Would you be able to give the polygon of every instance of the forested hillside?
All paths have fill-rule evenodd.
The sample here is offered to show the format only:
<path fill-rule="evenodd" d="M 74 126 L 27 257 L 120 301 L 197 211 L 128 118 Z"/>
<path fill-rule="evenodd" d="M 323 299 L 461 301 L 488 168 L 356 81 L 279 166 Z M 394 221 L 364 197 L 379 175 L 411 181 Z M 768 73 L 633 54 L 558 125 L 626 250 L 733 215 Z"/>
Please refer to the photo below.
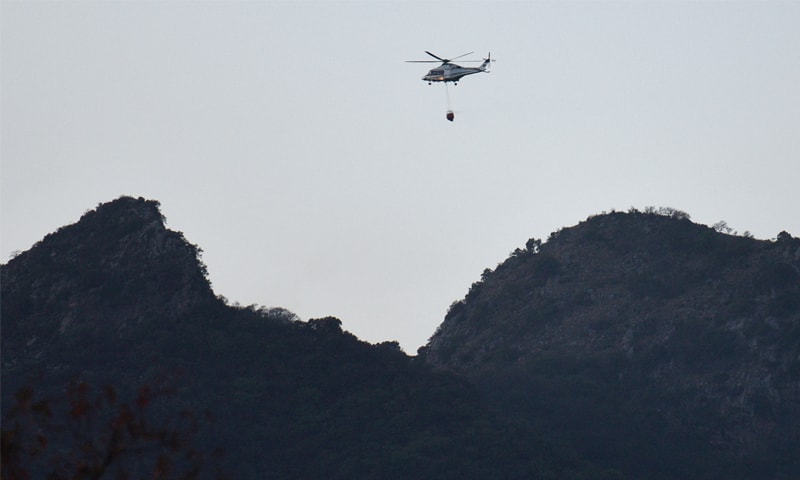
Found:
<path fill-rule="evenodd" d="M 732 235 L 722 222 L 716 229 L 692 223 L 686 213 L 670 209 L 597 215 L 578 225 L 553 233 L 545 243 L 534 238 L 493 270 L 487 269 L 462 300 L 454 303 L 441 326 L 421 353 L 428 363 L 469 378 L 480 389 L 484 399 L 507 417 L 578 451 L 582 455 L 629 478 L 673 479 L 678 478 L 800 479 L 800 240 L 783 231 L 770 241 Z"/>

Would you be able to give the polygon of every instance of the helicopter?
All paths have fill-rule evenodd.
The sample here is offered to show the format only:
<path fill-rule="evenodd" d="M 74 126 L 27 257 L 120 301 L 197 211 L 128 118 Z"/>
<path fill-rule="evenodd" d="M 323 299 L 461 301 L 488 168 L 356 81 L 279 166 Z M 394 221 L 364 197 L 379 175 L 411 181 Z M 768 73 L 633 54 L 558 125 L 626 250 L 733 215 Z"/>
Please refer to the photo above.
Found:
<path fill-rule="evenodd" d="M 424 52 L 437 60 L 425 60 L 407 61 L 407 63 L 437 63 L 442 62 L 440 66 L 429 71 L 421 80 L 427 81 L 429 85 L 433 82 L 452 82 L 456 85 L 459 80 L 465 76 L 477 73 L 484 72 L 488 73 L 487 68 L 492 61 L 490 53 L 483 60 L 480 66 L 476 67 L 464 67 L 450 62 L 456 59 L 472 54 L 473 52 L 466 53 L 450 59 L 442 58 L 428 51 Z M 467 62 L 480 62 L 480 60 L 464 60 Z"/>

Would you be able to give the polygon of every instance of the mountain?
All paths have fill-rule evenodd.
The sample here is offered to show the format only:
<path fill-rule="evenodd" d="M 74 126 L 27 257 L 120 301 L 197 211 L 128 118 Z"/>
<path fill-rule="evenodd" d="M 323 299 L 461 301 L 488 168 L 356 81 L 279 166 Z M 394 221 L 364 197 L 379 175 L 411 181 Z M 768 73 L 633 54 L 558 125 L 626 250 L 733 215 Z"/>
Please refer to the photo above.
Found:
<path fill-rule="evenodd" d="M 209 308 L 218 302 L 208 283 L 204 266 L 197 260 L 200 250 L 186 241 L 181 233 L 167 230 L 157 202 L 123 197 L 86 213 L 78 223 L 61 228 L 9 262 L 2 270 L 3 346 L 4 371 L 14 371 L 16 363 L 33 359 L 45 368 L 55 366 L 56 360 L 49 357 L 58 355 L 58 365 L 71 374 L 81 372 L 83 364 L 125 358 L 136 362 L 126 350 L 137 343 L 132 340 L 139 334 L 156 330 L 173 330 L 194 311 Z M 106 348 L 106 352 L 98 352 L 97 348 Z"/>
<path fill-rule="evenodd" d="M 301 321 L 287 309 L 231 306 L 212 292 L 198 249 L 179 233 L 166 228 L 157 201 L 123 196 L 86 213 L 77 223 L 59 229 L 0 267 L 0 318 L 2 322 L 2 477 L 7 478 L 152 478 L 328 479 L 615 478 L 615 474 L 584 461 L 567 448 L 555 446 L 533 430 L 494 415 L 468 380 L 404 354 L 395 341 L 370 345 L 341 329 L 341 320 L 331 317 Z"/>
<path fill-rule="evenodd" d="M 468 378 L 503 416 L 572 448 L 590 460 L 624 473 L 628 478 L 740 478 L 755 479 L 800 478 L 800 240 L 782 231 L 772 242 L 731 235 L 690 221 L 686 213 L 670 209 L 598 215 L 552 234 L 545 244 L 534 238 L 493 270 L 487 269 L 465 297 L 451 306 L 445 320 L 420 353 L 427 363 Z"/>
<path fill-rule="evenodd" d="M 341 320 L 330 317 L 301 321 L 286 309 L 231 305 L 213 293 L 198 247 L 165 226 L 157 201 L 125 196 L 89 211 L 76 223 L 59 229 L 0 267 L 0 304 L 2 371 L 2 478 L 99 478 L 450 479 L 787 479 L 800 478 L 800 239 L 781 231 L 775 240 L 763 241 L 692 223 L 686 213 L 670 209 L 606 213 L 552 234 L 545 243 L 534 238 L 474 284 L 463 300 L 453 303 L 443 323 L 415 358 L 403 353 L 395 341 L 371 345 L 342 330 Z"/>

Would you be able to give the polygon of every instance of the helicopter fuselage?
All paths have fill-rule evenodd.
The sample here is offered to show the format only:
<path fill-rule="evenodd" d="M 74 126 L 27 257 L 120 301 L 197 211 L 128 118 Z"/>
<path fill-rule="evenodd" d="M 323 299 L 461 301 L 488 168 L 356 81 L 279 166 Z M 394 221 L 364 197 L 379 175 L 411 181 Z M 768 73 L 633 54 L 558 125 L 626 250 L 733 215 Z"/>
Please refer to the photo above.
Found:
<path fill-rule="evenodd" d="M 450 63 L 444 63 L 438 67 L 429 71 L 422 79 L 423 81 L 432 82 L 456 82 L 465 76 L 473 74 L 487 71 L 485 65 L 489 62 L 486 62 L 478 68 L 462 67 L 456 64 Z"/>

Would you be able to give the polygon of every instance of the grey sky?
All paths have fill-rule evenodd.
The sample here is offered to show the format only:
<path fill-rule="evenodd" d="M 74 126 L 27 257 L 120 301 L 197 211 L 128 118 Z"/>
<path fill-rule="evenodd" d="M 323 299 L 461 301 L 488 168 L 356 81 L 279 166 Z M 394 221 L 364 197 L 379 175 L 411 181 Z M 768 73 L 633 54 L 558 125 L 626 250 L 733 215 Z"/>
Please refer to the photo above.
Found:
<path fill-rule="evenodd" d="M 605 210 L 667 206 L 687 211 L 695 222 L 710 224 L 723 220 L 739 231 L 770 239 L 783 229 L 800 236 L 800 86 L 800 3 L 796 2 L 115 2 L 3 2 L 0 8 L 2 88 L 2 164 L 0 190 L 3 261 L 96 205 L 124 194 L 160 200 L 169 225 L 202 248 L 215 291 L 239 303 L 286 307 L 304 318 L 337 315 L 348 330 L 368 341 L 397 340 L 411 354 L 435 331 L 451 302 L 463 297 L 471 283 L 531 237 L 546 239 L 549 233 Z M 425 49 L 449 58 L 473 50 L 475 60 L 492 52 L 492 74 L 476 74 L 449 88 L 456 118 L 446 122 L 446 88 L 419 80 L 431 65 L 403 63 L 426 58 Z"/>

